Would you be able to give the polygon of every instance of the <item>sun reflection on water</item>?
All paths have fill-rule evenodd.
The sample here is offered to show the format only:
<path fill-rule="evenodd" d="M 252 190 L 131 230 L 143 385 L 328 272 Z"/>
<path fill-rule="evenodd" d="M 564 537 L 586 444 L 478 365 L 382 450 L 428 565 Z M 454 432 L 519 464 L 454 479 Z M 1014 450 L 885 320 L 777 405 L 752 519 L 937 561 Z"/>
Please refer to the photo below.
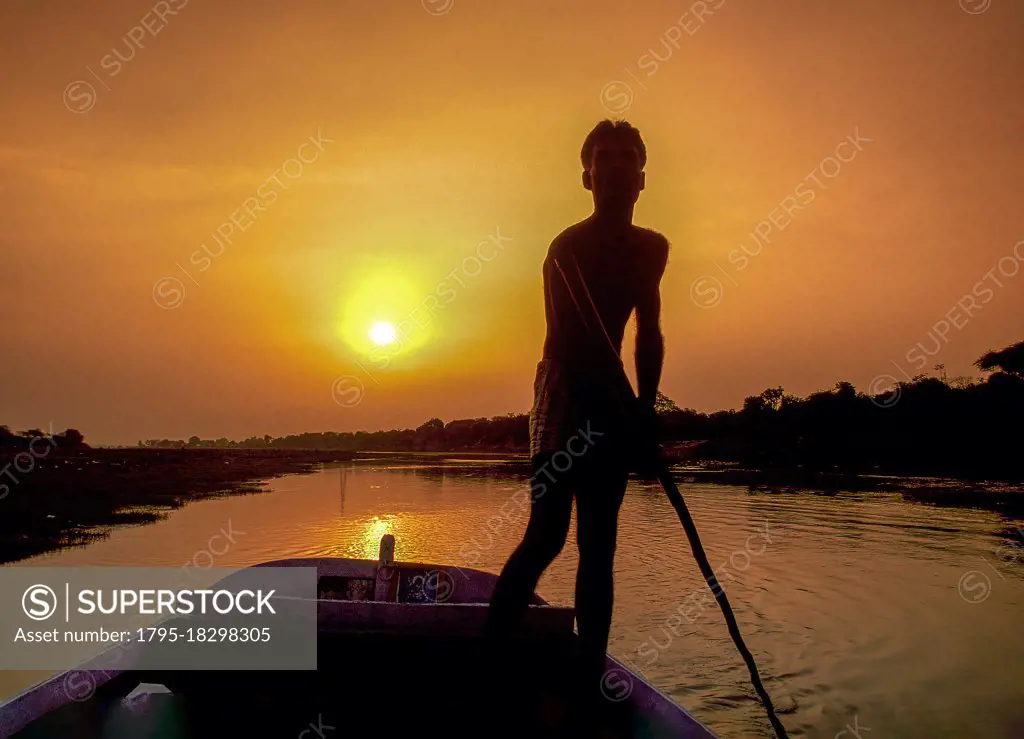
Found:
<path fill-rule="evenodd" d="M 394 534 L 394 516 L 387 516 L 383 517 L 375 516 L 366 522 L 361 544 L 361 552 L 355 556 L 365 559 L 378 559 L 380 540 L 385 534 Z"/>

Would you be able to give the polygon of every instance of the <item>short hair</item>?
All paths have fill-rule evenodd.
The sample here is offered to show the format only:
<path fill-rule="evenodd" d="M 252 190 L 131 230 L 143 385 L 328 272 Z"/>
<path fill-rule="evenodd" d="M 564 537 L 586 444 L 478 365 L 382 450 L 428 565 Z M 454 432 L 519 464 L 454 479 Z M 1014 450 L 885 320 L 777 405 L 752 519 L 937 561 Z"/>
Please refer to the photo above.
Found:
<path fill-rule="evenodd" d="M 606 119 L 599 122 L 590 132 L 585 139 L 581 151 L 581 161 L 584 169 L 589 171 L 594 148 L 598 139 L 611 135 L 620 136 L 628 139 L 634 144 L 639 156 L 641 168 L 646 165 L 647 155 L 646 148 L 638 129 L 623 119 L 616 120 Z"/>

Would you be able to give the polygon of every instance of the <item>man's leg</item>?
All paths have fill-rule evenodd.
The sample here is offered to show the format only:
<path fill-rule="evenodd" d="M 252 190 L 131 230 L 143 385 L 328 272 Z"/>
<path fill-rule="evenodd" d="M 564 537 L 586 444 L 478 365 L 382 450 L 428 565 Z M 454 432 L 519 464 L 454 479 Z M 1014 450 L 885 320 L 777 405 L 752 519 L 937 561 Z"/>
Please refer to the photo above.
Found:
<path fill-rule="evenodd" d="M 524 538 L 504 566 L 492 596 L 487 621 L 487 633 L 492 636 L 506 636 L 518 623 L 524 614 L 543 572 L 560 553 L 566 540 L 570 523 L 572 504 L 572 490 L 566 479 L 545 482 L 546 489 L 535 497 L 531 495 L 531 512 Z M 550 459 L 550 455 L 537 455 L 533 468 L 538 469 Z"/>
<path fill-rule="evenodd" d="M 579 553 L 579 564 L 576 583 L 576 613 L 580 643 L 581 673 L 585 691 L 596 695 L 603 674 L 613 608 L 613 563 L 616 544 L 618 513 L 623 499 L 628 478 L 628 470 L 613 464 L 594 464 L 580 482 L 577 494 L 577 538 Z"/>

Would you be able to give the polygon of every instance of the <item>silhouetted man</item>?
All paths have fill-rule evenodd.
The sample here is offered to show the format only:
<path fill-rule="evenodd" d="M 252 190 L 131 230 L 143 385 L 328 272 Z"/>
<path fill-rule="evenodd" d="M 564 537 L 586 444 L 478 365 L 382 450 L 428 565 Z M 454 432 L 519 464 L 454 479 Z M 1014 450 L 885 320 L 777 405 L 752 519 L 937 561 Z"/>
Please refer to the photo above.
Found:
<path fill-rule="evenodd" d="M 586 138 L 581 151 L 583 186 L 593 194 L 594 214 L 555 237 L 542 267 L 547 331 L 542 358 L 537 367 L 530 423 L 531 454 L 534 468 L 530 518 L 522 541 L 506 563 L 493 594 L 487 629 L 492 636 L 508 635 L 522 616 L 542 574 L 563 548 L 569 529 L 573 497 L 577 504 L 577 540 L 579 555 L 575 600 L 580 647 L 580 675 L 586 692 L 599 690 L 613 609 L 613 568 L 618 512 L 624 496 L 629 470 L 643 456 L 636 437 L 643 437 L 641 446 L 652 440 L 651 426 L 665 348 L 660 328 L 660 284 L 670 247 L 664 236 L 632 224 L 634 206 L 645 183 L 646 149 L 638 130 L 625 121 L 604 120 Z M 636 363 L 638 398 L 623 392 L 621 348 L 626 323 L 636 309 Z"/>

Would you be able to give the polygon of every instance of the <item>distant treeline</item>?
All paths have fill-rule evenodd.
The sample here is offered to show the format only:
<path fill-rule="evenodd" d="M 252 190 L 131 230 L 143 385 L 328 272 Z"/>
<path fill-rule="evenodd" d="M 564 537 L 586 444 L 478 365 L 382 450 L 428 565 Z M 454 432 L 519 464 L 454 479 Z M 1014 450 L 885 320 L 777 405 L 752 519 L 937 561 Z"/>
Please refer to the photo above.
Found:
<path fill-rule="evenodd" d="M 418 451 L 485 450 L 517 452 L 527 449 L 529 445 L 528 414 L 509 414 L 492 418 L 464 419 L 446 423 L 437 418 L 430 419 L 415 429 L 345 432 L 309 432 L 281 437 L 255 436 L 239 441 L 220 439 L 202 439 L 196 435 L 186 440 L 153 439 L 139 442 L 141 448 L 179 448 L 296 449 L 313 449 L 359 451 Z"/>
<path fill-rule="evenodd" d="M 18 433 L 12 432 L 8 425 L 0 425 L 0 448 L 10 450 L 21 449 L 30 450 L 34 456 L 45 457 L 51 448 L 70 449 L 89 448 L 84 442 L 84 437 L 81 432 L 75 429 L 68 429 L 62 432 L 49 434 L 38 428 L 26 430 Z"/>
<path fill-rule="evenodd" d="M 850 382 L 838 382 L 834 388 L 801 398 L 786 394 L 781 386 L 747 398 L 742 409 L 705 414 L 691 409 L 680 409 L 668 397 L 658 395 L 659 437 L 671 450 L 672 442 L 700 441 L 695 458 L 735 463 L 754 469 L 802 469 L 856 473 L 916 474 L 999 479 L 1024 479 L 1024 455 L 1021 451 L 1024 416 L 1024 341 L 997 352 L 989 352 L 974 364 L 991 375 L 982 380 L 965 377 L 947 379 L 942 365 L 936 365 L 939 377 L 921 375 L 871 394 L 859 393 Z M 307 433 L 282 437 L 262 436 L 236 441 L 225 439 L 150 440 L 138 443 L 142 448 L 316 449 L 356 451 L 467 451 L 526 452 L 529 445 L 529 421 L 527 413 L 447 422 L 434 417 L 414 429 L 376 431 Z"/>

